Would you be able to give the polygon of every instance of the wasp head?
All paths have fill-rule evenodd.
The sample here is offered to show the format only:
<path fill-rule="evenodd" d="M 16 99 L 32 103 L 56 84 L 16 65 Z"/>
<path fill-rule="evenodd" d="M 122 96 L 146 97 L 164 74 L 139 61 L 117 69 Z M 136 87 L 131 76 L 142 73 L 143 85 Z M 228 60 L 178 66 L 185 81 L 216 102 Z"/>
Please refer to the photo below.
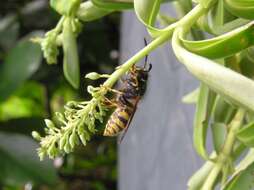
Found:
<path fill-rule="evenodd" d="M 146 90 L 146 87 L 149 73 L 152 68 L 152 66 L 153 65 L 149 64 L 149 68 L 147 70 L 143 68 L 142 69 L 138 69 L 137 72 L 137 76 L 139 91 L 140 96 L 143 96 Z"/>

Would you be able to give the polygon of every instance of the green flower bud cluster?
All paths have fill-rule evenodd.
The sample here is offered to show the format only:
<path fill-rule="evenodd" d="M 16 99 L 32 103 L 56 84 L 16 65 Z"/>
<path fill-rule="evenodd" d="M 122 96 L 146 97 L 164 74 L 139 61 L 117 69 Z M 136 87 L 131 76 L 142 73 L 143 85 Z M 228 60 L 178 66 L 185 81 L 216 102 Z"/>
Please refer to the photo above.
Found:
<path fill-rule="evenodd" d="M 59 47 L 62 46 L 63 41 L 62 36 L 62 26 L 65 19 L 62 17 L 55 29 L 51 30 L 46 33 L 44 38 L 37 38 L 33 39 L 33 41 L 39 43 L 43 52 L 43 55 L 46 60 L 48 64 L 56 64 L 57 62 L 57 57 L 59 53 Z M 72 18 L 71 21 L 71 25 L 72 31 L 75 35 L 76 36 L 80 33 L 82 29 L 82 25 L 80 21 L 76 18 Z"/>
<path fill-rule="evenodd" d="M 61 126 L 57 127 L 51 120 L 45 119 L 45 123 L 47 127 L 45 130 L 46 136 L 42 137 L 36 132 L 32 133 L 33 137 L 40 142 L 40 148 L 38 148 L 38 154 L 41 160 L 47 155 L 52 159 L 62 154 L 72 152 L 76 146 L 82 143 L 85 146 L 88 140 L 90 140 L 91 136 L 97 132 L 96 125 L 96 120 L 102 123 L 107 111 L 107 107 L 103 104 L 104 96 L 106 93 L 106 89 L 102 87 L 96 88 L 89 86 L 90 90 L 89 91 L 93 97 L 90 101 L 86 101 L 80 102 L 72 101 L 68 102 L 65 106 L 65 110 L 64 114 L 56 113 L 57 118 Z"/>
<path fill-rule="evenodd" d="M 50 30 L 52 31 L 47 32 L 44 39 L 43 38 L 40 44 L 41 44 L 41 48 L 43 52 L 44 57 L 46 60 L 48 64 L 56 64 L 57 62 L 57 57 L 59 53 L 58 47 L 56 42 L 57 38 L 57 32 L 56 34 L 55 30 Z"/>
<path fill-rule="evenodd" d="M 62 47 L 64 56 L 63 63 L 63 68 L 64 74 L 66 78 L 73 87 L 77 89 L 79 88 L 80 81 L 78 50 L 76 38 L 82 29 L 82 25 L 76 15 L 77 10 L 80 6 L 81 0 L 51 0 L 50 3 L 51 7 L 57 11 L 62 16 L 60 20 L 54 29 L 46 33 L 44 38 L 37 39 L 33 40 L 40 43 L 43 54 L 48 64 L 53 64 L 57 63 L 57 57 L 59 53 L 59 48 Z"/>

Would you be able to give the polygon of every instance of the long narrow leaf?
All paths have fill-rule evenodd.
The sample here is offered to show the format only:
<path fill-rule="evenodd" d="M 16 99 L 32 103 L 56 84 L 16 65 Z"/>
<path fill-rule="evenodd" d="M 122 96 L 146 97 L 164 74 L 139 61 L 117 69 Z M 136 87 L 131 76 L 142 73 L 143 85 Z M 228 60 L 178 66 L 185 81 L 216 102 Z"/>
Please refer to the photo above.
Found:
<path fill-rule="evenodd" d="M 254 83 L 253 81 L 240 74 L 235 72 L 204 57 L 195 54 L 188 51 L 182 46 L 181 41 L 179 36 L 183 37 L 182 30 L 180 29 L 176 29 L 173 35 L 173 39 L 172 43 L 174 52 L 177 57 L 187 68 L 191 73 L 207 85 L 216 92 L 235 104 L 250 110 L 254 111 L 254 100 L 253 102 Z"/>
<path fill-rule="evenodd" d="M 134 0 L 134 6 L 135 12 L 140 21 L 147 27 L 150 33 L 154 36 L 158 35 L 162 30 L 158 29 L 153 26 L 159 11 L 160 5 L 162 1 L 163 0 Z"/>
<path fill-rule="evenodd" d="M 79 64 L 78 52 L 76 38 L 72 29 L 72 27 L 71 18 L 66 18 L 65 23 L 64 21 L 63 36 L 63 40 L 64 60 L 63 66 L 64 72 L 64 74 L 66 78 L 75 89 L 79 88 L 80 75 Z"/>
<path fill-rule="evenodd" d="M 105 0 L 91 0 L 94 5 L 99 8 L 106 10 L 118 10 L 129 9 L 133 8 L 133 2 L 125 1 L 121 1 Z"/>
<path fill-rule="evenodd" d="M 196 41 L 192 41 L 181 38 L 181 40 L 185 48 L 194 53 L 202 56 L 210 58 L 215 59 L 221 58 L 229 56 L 249 47 L 254 44 L 253 35 L 253 22 L 250 23 L 237 29 L 236 29 L 230 32 L 214 38 L 206 40 Z"/>
<path fill-rule="evenodd" d="M 193 138 L 194 142 L 194 146 L 198 154 L 204 158 L 204 159 L 208 159 L 208 155 L 206 149 L 206 142 L 207 130 L 209 123 L 209 119 L 212 112 L 213 105 L 215 100 L 216 94 L 209 89 L 205 84 L 201 84 L 198 100 L 196 110 L 194 121 L 194 136 Z"/>
<path fill-rule="evenodd" d="M 85 1 L 87 2 L 82 3 L 79 8 L 77 12 L 77 17 L 81 20 L 85 22 L 87 22 L 98 19 L 112 12 L 113 12 L 113 10 L 109 10 L 101 9 L 97 7 L 90 1 Z"/>
<path fill-rule="evenodd" d="M 42 36 L 42 32 L 33 32 L 19 41 L 15 47 L 9 51 L 0 70 L 0 101 L 6 100 L 11 93 L 12 93 L 28 79 L 33 74 L 36 72 L 40 65 L 42 57 L 42 54 L 40 48 L 38 44 L 35 44 L 29 41 L 29 39 L 35 36 Z"/>

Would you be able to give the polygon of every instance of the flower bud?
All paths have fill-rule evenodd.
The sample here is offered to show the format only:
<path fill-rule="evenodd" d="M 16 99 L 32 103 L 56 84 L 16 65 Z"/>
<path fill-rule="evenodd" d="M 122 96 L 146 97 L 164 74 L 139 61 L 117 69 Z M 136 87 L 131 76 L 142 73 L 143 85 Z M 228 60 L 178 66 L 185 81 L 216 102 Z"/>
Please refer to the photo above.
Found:
<path fill-rule="evenodd" d="M 51 129 L 54 129 L 55 127 L 54 123 L 50 120 L 48 119 L 46 119 L 44 120 L 47 127 Z"/>
<path fill-rule="evenodd" d="M 92 80 L 96 80 L 102 77 L 101 76 L 101 75 L 95 72 L 90 72 L 92 73 L 89 73 L 84 77 Z"/>
<path fill-rule="evenodd" d="M 36 131 L 32 131 L 32 137 L 36 140 L 40 141 L 41 139 L 41 138 L 40 134 Z"/>

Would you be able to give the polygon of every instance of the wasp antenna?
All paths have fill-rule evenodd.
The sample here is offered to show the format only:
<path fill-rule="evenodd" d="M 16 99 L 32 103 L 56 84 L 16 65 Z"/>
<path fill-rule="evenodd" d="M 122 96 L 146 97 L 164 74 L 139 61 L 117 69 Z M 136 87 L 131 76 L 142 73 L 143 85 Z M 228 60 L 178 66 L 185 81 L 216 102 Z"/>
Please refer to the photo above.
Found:
<path fill-rule="evenodd" d="M 143 68 L 145 69 L 147 64 L 148 59 L 148 55 L 146 55 L 145 58 L 145 63 Z M 144 43 L 146 47 L 148 44 L 146 38 L 144 38 Z"/>
<path fill-rule="evenodd" d="M 153 64 L 149 63 L 149 67 L 147 71 L 148 72 L 152 69 L 152 65 Z"/>
<path fill-rule="evenodd" d="M 145 63 L 143 68 L 145 69 L 147 65 L 148 59 L 148 55 L 146 55 L 145 58 Z"/>
<path fill-rule="evenodd" d="M 148 44 L 146 38 L 144 36 L 144 43 L 146 47 Z"/>

